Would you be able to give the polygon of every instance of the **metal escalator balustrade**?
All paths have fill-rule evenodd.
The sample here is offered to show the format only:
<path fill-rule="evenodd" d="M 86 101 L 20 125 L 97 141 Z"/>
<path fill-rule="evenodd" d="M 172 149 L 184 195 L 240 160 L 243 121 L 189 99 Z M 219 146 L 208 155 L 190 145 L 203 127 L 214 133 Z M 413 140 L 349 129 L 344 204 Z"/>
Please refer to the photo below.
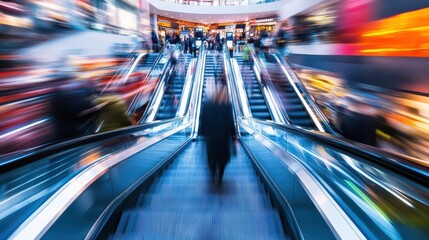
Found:
<path fill-rule="evenodd" d="M 131 103 L 128 109 L 129 115 L 133 117 L 136 122 L 151 122 L 155 116 L 154 107 L 157 102 L 153 100 L 158 100 L 157 96 L 163 92 L 165 83 L 171 73 L 171 67 L 170 58 L 171 52 L 177 51 L 176 46 L 165 45 L 162 50 L 148 74 L 144 82 L 146 82 L 138 91 L 138 92 Z"/>
<path fill-rule="evenodd" d="M 183 89 L 184 91 L 184 86 L 186 78 L 185 74 L 191 61 L 191 56 L 181 54 L 178 59 L 177 67 L 176 65 L 176 70 L 169 79 L 167 88 L 166 89 L 159 109 L 157 115 L 155 119 L 158 120 L 173 118 L 175 117 L 178 109 L 179 103 L 182 99 L 181 100 L 182 94 Z"/>
<path fill-rule="evenodd" d="M 197 109 L 191 105 L 187 105 L 185 117 L 131 127 L 126 129 L 103 133 L 67 142 L 60 146 L 54 146 L 39 154 L 29 157 L 24 156 L 18 160 L 20 164 L 13 162 L 4 163 L 0 166 L 0 170 L 12 171 L 18 166 L 23 166 L 16 173 L 27 170 L 29 166 L 20 161 L 30 160 L 38 164 L 47 156 L 51 156 L 49 152 L 63 154 L 57 157 L 61 159 L 68 157 L 68 151 L 77 152 L 82 148 L 80 145 L 89 143 L 88 147 L 95 152 L 88 152 L 88 157 L 75 159 L 70 155 L 69 161 L 75 161 L 82 171 L 76 171 L 76 165 L 72 165 L 61 181 L 52 185 L 39 184 L 35 182 L 22 191 L 31 194 L 28 189 L 38 190 L 34 186 L 49 188 L 49 193 L 44 189 L 38 189 L 43 193 L 45 198 L 27 198 L 30 202 L 26 203 L 22 201 L 27 195 L 13 199 L 21 209 L 23 204 L 27 204 L 26 212 L 17 211 L 7 219 L 0 219 L 0 224 L 7 223 L 9 231 L 15 229 L 12 239 L 20 239 L 24 237 L 28 239 L 43 237 L 58 239 L 65 236 L 69 237 L 73 235 L 76 240 L 84 238 L 97 218 L 120 193 L 125 191 L 143 176 L 150 176 L 160 168 L 174 149 L 178 150 L 189 140 L 193 133 L 191 128 L 194 124 L 191 120 L 197 113 Z M 93 205 L 89 210 L 79 208 L 81 204 L 80 199 L 87 202 L 89 194 Z M 201 96 L 196 86 L 191 94 L 191 99 Z M 97 146 L 112 152 L 108 153 L 99 153 Z M 107 172 L 109 176 L 128 176 L 125 178 L 105 178 Z M 158 147 L 157 143 L 166 142 L 169 147 Z M 3 229 L 2 233 L 6 238 L 12 233 Z M 70 218 L 82 220 L 80 221 L 70 221 Z M 73 231 L 65 231 L 66 228 L 73 228 Z M 139 160 L 139 156 L 143 156 L 144 161 Z M 197 78 L 196 83 L 201 82 Z M 145 155 L 139 155 L 140 151 Z M 14 221 L 10 222 L 11 216 Z M 15 179 L 11 177 L 7 179 Z"/>
<path fill-rule="evenodd" d="M 146 60 L 142 65 L 141 67 L 145 67 L 148 68 L 152 67 L 160 53 L 150 53 L 148 54 L 147 55 Z"/>
<path fill-rule="evenodd" d="M 301 99 L 307 109 L 313 120 L 319 129 L 322 128 L 327 132 L 338 137 L 339 135 L 334 129 L 332 125 L 319 106 L 313 99 L 309 92 L 301 81 L 300 79 L 291 67 L 289 61 L 275 52 L 273 55 L 275 59 L 280 65 L 282 70 L 285 74 L 292 85 L 294 85 L 295 91 L 299 93 L 302 97 Z"/>
<path fill-rule="evenodd" d="M 32 220 L 35 209 L 44 208 L 44 203 L 49 202 L 49 199 L 54 198 L 58 192 L 76 178 L 84 174 L 90 168 L 96 166 L 109 158 L 113 157 L 121 152 L 134 148 L 138 145 L 143 146 L 154 140 L 147 137 L 153 134 L 153 130 L 157 129 L 159 135 L 166 131 L 173 129 L 177 129 L 177 120 L 132 127 L 115 131 L 104 133 L 73 140 L 48 147 L 45 151 L 32 156 L 25 156 L 0 165 L 0 169 L 2 173 L 0 176 L 0 184 L 2 191 L 2 195 L 0 199 L 0 226 L 2 230 L 0 233 L 0 237 L 4 239 L 8 238 L 16 229 L 26 221 Z M 36 225 L 43 225 L 44 221 L 40 221 Z M 49 216 L 41 214 L 43 218 Z M 70 187 L 77 189 L 73 184 Z M 160 126 L 163 130 L 159 130 Z"/>
<path fill-rule="evenodd" d="M 429 176 L 427 168 L 416 164 L 416 159 L 385 152 L 374 148 L 354 143 L 350 143 L 338 138 L 304 130 L 290 126 L 286 126 L 244 118 L 240 125 L 254 136 L 263 140 L 265 147 L 272 148 L 273 153 L 282 153 L 283 159 L 278 161 L 290 166 L 288 171 L 285 167 L 284 172 L 292 171 L 302 178 L 301 182 L 308 193 L 315 195 L 318 191 L 326 196 L 326 200 L 335 205 L 337 210 L 319 206 L 319 211 L 325 215 L 326 220 L 333 232 L 341 232 L 348 234 L 344 230 L 345 225 L 355 226 L 353 231 L 371 239 L 402 239 L 406 238 L 423 239 L 429 232 L 428 228 L 429 214 Z M 294 200 L 294 195 L 289 193 L 288 187 L 283 190 L 285 197 L 291 199 L 292 208 L 297 216 L 298 222 L 306 217 L 306 213 L 293 208 Z M 274 161 L 264 163 L 267 167 L 267 171 L 275 172 L 280 167 L 273 166 Z M 273 174 L 270 179 L 278 179 L 276 183 L 280 186 L 291 183 L 281 179 Z M 255 149 L 253 138 L 248 138 L 249 149 Z M 298 174 L 299 168 L 304 169 L 307 176 L 305 182 L 302 174 Z M 341 215 L 335 217 L 331 215 L 336 211 Z M 317 188 L 311 187 L 311 182 L 315 183 Z M 323 201 L 319 197 L 320 203 L 313 202 L 316 206 Z"/>
<path fill-rule="evenodd" d="M 239 146 L 237 156 L 232 158 L 226 169 L 222 186 L 218 189 L 210 182 L 210 175 L 205 158 L 205 150 L 202 142 L 198 141 L 190 145 L 177 157 L 169 168 L 160 176 L 154 182 L 147 193 L 141 193 L 135 208 L 124 211 L 112 239 L 134 238 L 138 236 L 147 239 L 287 239 L 283 231 L 278 212 L 273 209 L 261 183 L 255 173 L 249 160 Z"/>
<path fill-rule="evenodd" d="M 234 58 L 236 59 L 240 67 L 241 75 L 246 87 L 247 95 L 249 102 L 250 107 L 253 117 L 264 120 L 272 120 L 272 118 L 266 102 L 263 95 L 262 91 L 256 78 L 256 76 L 251 66 L 245 65 L 244 66 L 243 57 L 237 54 Z"/>
<path fill-rule="evenodd" d="M 306 88 L 297 75 L 293 70 L 290 65 L 288 61 L 275 51 L 269 56 L 279 65 L 280 69 L 284 74 L 287 81 L 291 86 L 300 99 L 307 112 L 310 116 L 317 129 L 322 132 L 326 132 L 331 134 L 335 136 L 339 136 L 335 129 L 330 122 L 318 105 L 314 100 Z"/>
<path fill-rule="evenodd" d="M 428 234 L 429 206 L 429 172 L 425 166 L 416 166 L 417 160 L 381 151 L 377 149 L 345 141 L 336 137 L 315 132 L 310 132 L 294 126 L 282 125 L 243 116 L 240 107 L 240 96 L 236 88 L 232 90 L 240 137 L 240 139 L 252 158 L 255 165 L 277 200 L 289 210 L 290 222 L 296 222 L 297 230 L 301 233 L 303 238 L 314 239 L 330 239 L 334 238 L 347 239 L 402 239 L 407 238 L 422 239 Z"/>
<path fill-rule="evenodd" d="M 176 158 L 166 171 L 153 181 L 148 191 L 141 192 L 135 203 L 136 207 L 125 209 L 121 214 L 119 223 L 110 238 L 114 239 L 133 238 L 137 236 L 149 239 L 233 239 L 285 239 L 291 236 L 285 236 L 278 212 L 273 209 L 267 196 L 247 157 L 238 145 L 237 156 L 232 158 L 226 170 L 222 187 L 218 189 L 211 183 L 205 156 L 205 150 L 202 142 L 198 141 L 192 143 Z M 209 71 L 208 79 L 212 79 Z M 206 66 L 211 64 L 210 60 Z"/>
<path fill-rule="evenodd" d="M 291 123 L 308 129 L 315 129 L 316 127 L 311 117 L 294 88 L 289 81 L 285 80 L 285 76 L 279 67 L 279 64 L 275 62 L 274 56 L 268 55 L 268 62 L 264 64 L 266 67 L 271 81 L 271 85 L 276 89 L 277 94 L 286 114 Z"/>
<path fill-rule="evenodd" d="M 294 222 L 304 238 L 317 239 L 323 238 L 330 239 L 334 235 L 342 239 L 400 239 L 410 236 L 419 240 L 428 233 L 426 224 L 429 218 L 429 197 L 428 193 L 429 171 L 421 165 L 416 166 L 417 160 L 381 151 L 377 149 L 354 143 L 349 143 L 336 137 L 308 131 L 292 126 L 276 124 L 243 116 L 239 106 L 235 106 L 235 111 L 238 115 L 237 119 L 241 140 L 249 153 L 254 156 L 254 163 L 266 182 L 278 197 L 290 210 L 290 222 Z M 240 95 L 235 92 L 235 105 L 239 104 Z"/>

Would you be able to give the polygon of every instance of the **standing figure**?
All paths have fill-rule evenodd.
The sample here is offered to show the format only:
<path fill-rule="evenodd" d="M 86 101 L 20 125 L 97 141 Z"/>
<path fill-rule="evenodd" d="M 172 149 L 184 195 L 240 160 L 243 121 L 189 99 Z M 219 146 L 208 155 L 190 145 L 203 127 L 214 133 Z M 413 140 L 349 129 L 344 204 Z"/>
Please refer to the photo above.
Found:
<path fill-rule="evenodd" d="M 157 33 L 153 30 L 152 29 L 151 35 L 152 45 L 152 49 L 154 52 L 158 52 L 159 50 L 159 41 Z"/>
<path fill-rule="evenodd" d="M 189 43 L 188 36 L 185 36 L 184 39 L 184 48 L 183 53 L 186 54 L 188 53 L 189 45 Z"/>
<path fill-rule="evenodd" d="M 56 140 L 65 140 L 84 136 L 95 118 L 97 113 L 93 103 L 93 97 L 94 89 L 88 83 L 84 83 L 83 80 L 77 80 L 77 77 L 69 74 L 58 76 L 58 81 L 64 82 L 54 91 L 52 102 L 52 113 L 56 138 Z"/>
<path fill-rule="evenodd" d="M 201 119 L 200 132 L 204 138 L 206 145 L 208 163 L 213 183 L 215 181 L 217 171 L 218 174 L 217 184 L 220 186 L 223 178 L 225 168 L 231 157 L 231 149 L 232 139 L 234 135 L 234 127 L 231 104 L 230 104 L 227 91 L 226 86 L 219 86 L 213 97 L 206 102 L 202 110 Z"/>

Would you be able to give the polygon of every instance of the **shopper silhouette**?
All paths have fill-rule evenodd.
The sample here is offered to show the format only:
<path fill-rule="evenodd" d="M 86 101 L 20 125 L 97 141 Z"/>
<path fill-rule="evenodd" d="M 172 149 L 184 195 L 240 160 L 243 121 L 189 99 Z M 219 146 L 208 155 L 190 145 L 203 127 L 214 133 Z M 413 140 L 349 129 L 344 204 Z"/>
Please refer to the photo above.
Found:
<path fill-rule="evenodd" d="M 233 122 L 232 109 L 230 104 L 226 87 L 222 85 L 223 86 L 217 88 L 215 93 L 204 105 L 201 115 L 200 133 L 204 137 L 206 145 L 208 164 L 213 182 L 215 182 L 216 172 L 218 172 L 218 186 L 221 186 L 225 168 L 231 157 L 231 144 L 234 133 L 234 126 Z"/>

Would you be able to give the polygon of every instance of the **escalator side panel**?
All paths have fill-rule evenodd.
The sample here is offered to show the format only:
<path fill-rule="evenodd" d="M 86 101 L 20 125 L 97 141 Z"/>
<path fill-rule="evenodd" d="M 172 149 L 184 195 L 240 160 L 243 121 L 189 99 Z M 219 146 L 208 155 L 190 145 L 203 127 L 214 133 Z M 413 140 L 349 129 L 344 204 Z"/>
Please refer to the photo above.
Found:
<path fill-rule="evenodd" d="M 185 135 L 179 134 L 175 134 L 148 148 L 134 155 L 110 169 L 109 174 L 105 174 L 93 183 L 72 203 L 44 235 L 42 239 L 84 239 L 87 234 L 98 218 L 115 198 L 148 172 L 155 168 L 158 164 L 166 159 L 175 149 L 179 149 L 188 139 Z"/>
<path fill-rule="evenodd" d="M 291 170 L 267 148 L 253 137 L 251 136 L 244 136 L 242 139 L 247 148 L 255 158 L 264 170 L 269 175 L 269 179 L 279 190 L 286 200 L 295 218 L 288 221 L 296 221 L 299 227 L 301 233 L 305 239 L 336 239 L 323 217 L 319 212 L 293 171 Z"/>
<path fill-rule="evenodd" d="M 178 103 L 180 102 L 184 85 L 186 79 L 186 75 L 181 75 L 178 73 L 172 73 L 172 75 L 166 90 L 165 91 L 161 104 L 161 105 L 156 117 L 156 120 L 170 119 L 175 117 L 178 109 Z M 177 61 L 182 64 L 186 60 L 184 72 L 185 74 L 191 61 L 191 57 L 186 57 L 182 54 Z"/>
<path fill-rule="evenodd" d="M 256 78 L 256 76 L 253 70 L 249 65 L 249 67 L 245 66 L 241 56 L 235 56 L 235 58 L 239 64 L 242 77 L 247 89 L 247 94 L 249 101 L 251 111 L 253 117 L 264 120 L 272 120 L 267 104 L 263 96 L 262 91 Z"/>

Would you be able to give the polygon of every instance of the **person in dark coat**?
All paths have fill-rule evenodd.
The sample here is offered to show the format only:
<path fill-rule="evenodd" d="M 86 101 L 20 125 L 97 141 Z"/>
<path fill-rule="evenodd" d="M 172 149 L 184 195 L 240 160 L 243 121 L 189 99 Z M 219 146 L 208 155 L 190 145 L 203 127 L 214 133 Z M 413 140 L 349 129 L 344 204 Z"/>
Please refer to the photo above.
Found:
<path fill-rule="evenodd" d="M 64 140 L 84 136 L 89 127 L 90 127 L 91 121 L 96 116 L 97 112 L 93 103 L 94 89 L 90 86 L 82 82 L 84 80 L 78 80 L 74 78 L 74 76 L 65 74 L 60 76 L 61 80 L 64 81 L 62 85 L 55 90 L 52 102 L 52 114 L 54 121 L 54 125 L 56 140 Z"/>
<path fill-rule="evenodd" d="M 212 98 L 205 103 L 201 114 L 201 119 L 200 132 L 204 138 L 206 146 L 208 163 L 212 179 L 215 182 L 216 172 L 218 172 L 218 186 L 221 186 L 225 168 L 231 157 L 231 145 L 234 134 L 234 126 L 232 112 L 232 108 L 229 101 L 227 90 L 225 86 L 220 86 Z"/>
<path fill-rule="evenodd" d="M 180 33 L 178 33 L 177 32 L 176 37 L 175 43 L 178 44 L 182 44 L 181 37 L 180 38 Z"/>
<path fill-rule="evenodd" d="M 362 143 L 372 146 L 377 146 L 376 137 L 377 121 L 376 117 L 371 115 L 364 112 L 360 112 L 347 109 L 343 107 L 338 107 L 338 114 L 337 118 L 339 119 L 340 130 L 345 138 Z M 368 106 L 364 104 L 357 104 L 357 109 L 364 109 L 368 107 Z"/>
<path fill-rule="evenodd" d="M 221 33 L 217 32 L 215 37 L 216 45 L 216 46 L 220 44 L 221 43 L 221 39 L 220 34 Z"/>
<path fill-rule="evenodd" d="M 188 37 L 186 35 L 184 38 L 184 48 L 183 53 L 186 54 L 188 53 L 189 45 Z"/>
<path fill-rule="evenodd" d="M 171 44 L 172 38 L 172 37 L 169 31 L 166 35 L 165 39 L 165 43 L 166 45 L 169 41 Z"/>
<path fill-rule="evenodd" d="M 152 30 L 151 35 L 152 45 L 152 49 L 154 52 L 158 52 L 159 50 L 159 41 L 158 36 L 154 30 Z"/>
<path fill-rule="evenodd" d="M 194 40 L 192 36 L 190 34 L 188 39 L 189 45 L 189 53 L 192 54 L 193 54 L 195 50 L 194 47 Z"/>

